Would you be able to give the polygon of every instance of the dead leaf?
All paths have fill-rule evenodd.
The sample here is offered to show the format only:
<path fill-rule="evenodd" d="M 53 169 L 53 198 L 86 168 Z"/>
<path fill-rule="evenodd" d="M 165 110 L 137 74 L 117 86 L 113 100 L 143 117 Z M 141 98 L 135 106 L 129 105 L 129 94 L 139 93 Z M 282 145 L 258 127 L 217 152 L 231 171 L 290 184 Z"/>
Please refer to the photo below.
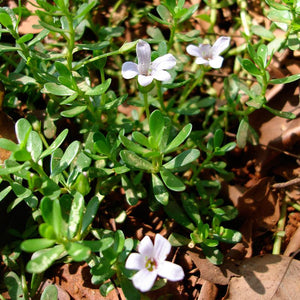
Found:
<path fill-rule="evenodd" d="M 230 280 L 231 276 L 235 276 L 239 273 L 237 273 L 236 265 L 233 261 L 229 260 L 224 260 L 223 264 L 219 266 L 213 264 L 207 260 L 202 252 L 199 248 L 194 248 L 187 251 L 188 256 L 189 255 L 196 266 L 199 269 L 201 278 L 206 280 L 215 284 L 227 285 Z"/>
<path fill-rule="evenodd" d="M 259 180 L 256 184 L 246 191 L 243 195 L 236 198 L 231 199 L 234 205 L 239 211 L 239 216 L 247 221 L 250 219 L 254 221 L 257 228 L 263 231 L 272 230 L 277 223 L 280 215 L 279 205 L 279 201 L 275 195 L 272 191 L 270 187 L 272 179 L 268 177 L 266 177 Z"/>
<path fill-rule="evenodd" d="M 218 289 L 216 285 L 208 281 L 205 281 L 201 288 L 201 290 L 198 298 L 196 299 L 201 300 L 205 300 L 209 299 L 212 300 L 216 299 L 218 293 Z"/>
<path fill-rule="evenodd" d="M 299 299 L 300 291 L 300 261 L 285 256 L 268 254 L 267 255 L 254 257 L 249 259 L 245 259 L 243 263 L 238 268 L 241 276 L 231 278 L 229 285 L 229 291 L 227 299 L 234 300 L 247 300 L 251 299 L 270 300 L 270 299 L 293 300 Z"/>

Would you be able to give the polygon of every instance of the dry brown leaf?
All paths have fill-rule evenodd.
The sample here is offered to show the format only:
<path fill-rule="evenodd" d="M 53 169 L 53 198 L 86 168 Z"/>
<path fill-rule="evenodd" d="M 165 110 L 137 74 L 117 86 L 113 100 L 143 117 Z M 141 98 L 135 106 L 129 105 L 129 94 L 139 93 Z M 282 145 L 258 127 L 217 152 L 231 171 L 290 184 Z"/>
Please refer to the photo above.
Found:
<path fill-rule="evenodd" d="M 189 255 L 196 266 L 199 269 L 201 278 L 213 283 L 223 285 L 227 285 L 230 280 L 231 276 L 236 276 L 237 274 L 236 264 L 232 261 L 226 259 L 223 264 L 219 266 L 213 264 L 207 260 L 199 248 L 194 248 L 187 251 L 188 256 Z"/>
<path fill-rule="evenodd" d="M 295 300 L 299 299 L 300 291 L 300 261 L 285 256 L 268 254 L 267 255 L 254 257 L 249 259 L 245 259 L 243 263 L 239 266 L 239 270 L 241 277 L 237 277 L 231 278 L 229 285 L 229 292 L 226 299 L 235 300 L 246 300 L 253 299 L 268 300 L 272 299 L 291 300 Z"/>
<path fill-rule="evenodd" d="M 247 221 L 250 219 L 254 221 L 256 227 L 262 230 L 272 230 L 277 223 L 280 215 L 279 206 L 279 202 L 277 198 L 272 191 L 270 187 L 272 178 L 266 177 L 261 179 L 253 186 L 249 189 L 240 197 L 231 199 L 234 205 L 239 211 L 239 216 Z"/>
<path fill-rule="evenodd" d="M 206 299 L 212 300 L 216 299 L 218 293 L 218 289 L 216 285 L 208 281 L 205 281 L 201 288 L 201 290 L 199 295 L 198 300 L 208 300 Z"/>

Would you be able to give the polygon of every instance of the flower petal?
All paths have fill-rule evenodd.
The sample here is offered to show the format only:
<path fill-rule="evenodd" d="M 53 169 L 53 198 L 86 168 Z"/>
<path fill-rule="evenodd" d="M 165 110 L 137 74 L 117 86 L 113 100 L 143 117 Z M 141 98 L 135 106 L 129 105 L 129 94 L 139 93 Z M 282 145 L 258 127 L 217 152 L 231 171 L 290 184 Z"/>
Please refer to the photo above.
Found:
<path fill-rule="evenodd" d="M 168 54 L 164 55 L 155 59 L 152 63 L 152 69 L 155 70 L 166 70 L 171 69 L 176 65 L 176 61 L 175 57 L 171 54 Z"/>
<path fill-rule="evenodd" d="M 158 267 L 157 272 L 160 277 L 165 278 L 171 281 L 175 281 L 182 280 L 184 277 L 184 272 L 181 266 L 168 261 L 164 261 L 158 265 Z"/>
<path fill-rule="evenodd" d="M 171 245 L 169 241 L 159 234 L 156 234 L 155 238 L 154 247 L 154 251 L 153 258 L 159 263 L 160 261 L 164 261 L 169 253 L 170 253 L 171 247 Z"/>
<path fill-rule="evenodd" d="M 208 65 L 209 63 L 209 61 L 208 60 L 203 58 L 204 57 L 197 57 L 195 61 L 195 63 L 200 65 L 203 64 Z"/>
<path fill-rule="evenodd" d="M 145 268 L 145 256 L 138 253 L 131 253 L 127 259 L 125 266 L 125 268 L 132 270 L 140 270 L 144 268 Z"/>
<path fill-rule="evenodd" d="M 155 70 L 157 71 L 153 71 L 152 74 L 153 78 L 160 81 L 167 81 L 171 79 L 171 75 L 166 71 L 162 70 Z"/>
<path fill-rule="evenodd" d="M 212 50 L 213 56 L 218 56 L 220 54 L 229 47 L 230 43 L 230 37 L 227 37 L 223 36 L 219 38 L 218 38 L 212 47 Z"/>
<path fill-rule="evenodd" d="M 146 292 L 150 290 L 152 287 L 154 283 L 157 276 L 157 272 L 155 271 L 153 271 L 151 272 L 146 269 L 142 269 L 133 276 L 132 279 L 133 285 L 142 292 Z"/>
<path fill-rule="evenodd" d="M 138 246 L 138 250 L 143 256 L 152 257 L 153 253 L 153 249 L 154 247 L 152 242 L 149 236 L 145 236 L 141 241 Z"/>
<path fill-rule="evenodd" d="M 187 53 L 193 56 L 199 57 L 197 56 L 202 56 L 200 50 L 198 46 L 192 45 L 188 45 L 186 48 Z"/>
<path fill-rule="evenodd" d="M 214 59 L 209 60 L 209 64 L 211 67 L 216 69 L 221 68 L 224 58 L 220 56 L 217 56 L 213 58 Z"/>
<path fill-rule="evenodd" d="M 136 50 L 138 61 L 138 67 L 139 73 L 143 75 L 147 75 L 148 74 L 151 62 L 151 50 L 150 45 L 146 42 L 142 40 L 139 40 L 136 46 Z"/>
<path fill-rule="evenodd" d="M 123 78 L 128 79 L 134 78 L 134 77 L 138 75 L 138 67 L 136 63 L 130 62 L 125 62 L 122 66 L 122 74 Z"/>
<path fill-rule="evenodd" d="M 153 79 L 153 77 L 151 76 L 139 75 L 138 77 L 138 81 L 141 86 L 147 86 L 152 83 Z"/>

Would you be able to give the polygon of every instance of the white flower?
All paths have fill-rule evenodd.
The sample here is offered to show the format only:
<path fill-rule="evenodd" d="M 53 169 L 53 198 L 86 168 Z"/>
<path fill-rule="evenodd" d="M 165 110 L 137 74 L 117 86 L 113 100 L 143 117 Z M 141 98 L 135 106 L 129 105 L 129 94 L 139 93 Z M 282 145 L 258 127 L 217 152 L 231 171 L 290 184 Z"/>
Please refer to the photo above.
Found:
<path fill-rule="evenodd" d="M 151 49 L 149 44 L 143 40 L 139 40 L 136 46 L 136 51 L 138 60 L 138 64 L 131 62 L 125 62 L 122 66 L 122 76 L 126 79 L 131 79 L 138 75 L 138 81 L 141 86 L 147 86 L 152 83 L 153 79 L 161 81 L 166 81 L 170 80 L 171 76 L 166 70 L 173 68 L 176 64 L 176 58 L 171 54 L 167 54 L 157 58 L 151 63 Z"/>
<path fill-rule="evenodd" d="M 126 269 L 136 270 L 140 270 L 132 277 L 133 285 L 142 292 L 149 291 L 152 287 L 158 275 L 171 281 L 176 281 L 184 279 L 184 272 L 181 266 L 165 260 L 171 249 L 171 245 L 169 241 L 157 233 L 155 237 L 154 246 L 149 236 L 145 236 L 140 243 L 138 247 L 139 253 L 131 253 L 128 258 L 125 265 Z"/>
<path fill-rule="evenodd" d="M 229 47 L 230 43 L 230 37 L 227 37 L 223 36 L 219 38 L 215 42 L 212 47 L 208 44 L 199 44 L 199 46 L 192 45 L 188 45 L 186 49 L 188 53 L 189 54 L 197 57 L 195 63 L 198 64 L 202 64 L 211 66 L 213 68 L 217 69 L 221 67 L 224 59 L 220 54 Z"/>

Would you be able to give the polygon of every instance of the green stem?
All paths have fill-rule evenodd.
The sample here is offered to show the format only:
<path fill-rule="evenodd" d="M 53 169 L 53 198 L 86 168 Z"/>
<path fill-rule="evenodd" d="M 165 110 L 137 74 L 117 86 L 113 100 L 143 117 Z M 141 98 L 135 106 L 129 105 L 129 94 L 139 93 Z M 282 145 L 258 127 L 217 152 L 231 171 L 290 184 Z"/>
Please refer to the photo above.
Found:
<path fill-rule="evenodd" d="M 200 71 L 199 77 L 195 80 L 192 82 L 191 86 L 184 91 L 181 96 L 179 100 L 178 106 L 179 108 L 183 105 L 185 101 L 188 97 L 190 94 L 198 84 L 202 83 L 205 73 L 204 67 L 202 66 L 200 67 L 202 67 Z M 198 71 L 196 74 L 197 77 L 198 73 Z"/>
<path fill-rule="evenodd" d="M 24 265 L 22 260 L 20 261 L 21 275 L 21 283 L 24 296 L 24 300 L 29 300 L 28 291 L 27 282 L 25 274 L 25 270 Z"/>
<path fill-rule="evenodd" d="M 173 23 L 170 29 L 170 37 L 168 43 L 168 50 L 169 52 L 172 47 L 174 43 L 174 39 L 177 26 L 177 20 L 175 19 L 174 18 Z"/>
<path fill-rule="evenodd" d="M 166 111 L 166 106 L 165 108 L 163 97 L 161 83 L 160 81 L 156 80 L 157 94 L 158 100 L 160 104 L 161 108 L 162 111 Z"/>
<path fill-rule="evenodd" d="M 280 218 L 277 225 L 277 234 L 275 235 L 275 239 L 274 241 L 272 254 L 277 255 L 279 255 L 281 251 L 281 247 L 282 241 L 283 238 L 282 233 L 284 230 L 284 228 L 286 220 L 287 204 L 288 196 L 286 195 L 282 203 L 280 214 Z"/>
<path fill-rule="evenodd" d="M 247 8 L 248 10 L 247 3 L 245 0 L 238 0 L 238 4 L 240 7 L 240 15 L 242 24 L 244 28 L 244 31 L 247 37 L 251 36 L 250 35 L 250 31 L 247 18 L 248 18 L 247 13 Z"/>
<path fill-rule="evenodd" d="M 150 115 L 149 106 L 148 99 L 148 95 L 147 93 L 143 93 L 144 99 L 145 109 L 146 113 L 146 117 L 148 121 L 149 124 Z"/>

